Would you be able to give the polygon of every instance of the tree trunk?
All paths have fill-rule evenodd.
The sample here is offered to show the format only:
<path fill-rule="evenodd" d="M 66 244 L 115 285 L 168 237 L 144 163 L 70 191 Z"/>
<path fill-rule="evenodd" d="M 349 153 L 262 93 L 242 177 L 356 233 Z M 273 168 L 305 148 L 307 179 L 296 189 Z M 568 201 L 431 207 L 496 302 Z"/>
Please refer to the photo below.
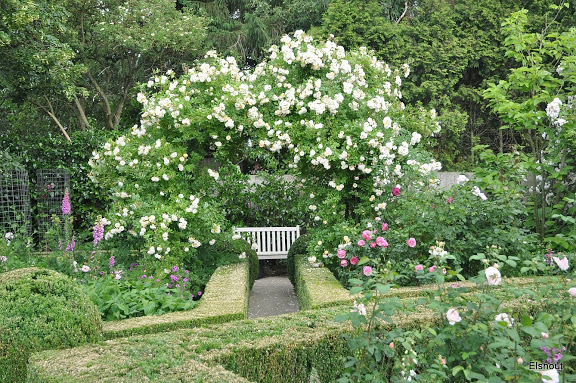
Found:
<path fill-rule="evenodd" d="M 98 94 L 99 94 L 103 101 L 105 116 L 105 125 L 106 129 L 110 130 L 114 130 L 114 118 L 112 110 L 107 96 L 98 83 L 89 71 L 87 73 Z"/>
<path fill-rule="evenodd" d="M 84 106 L 80 101 L 76 95 L 74 99 L 80 123 L 81 130 L 85 131 L 86 129 L 90 127 L 90 124 L 87 119 Z"/>

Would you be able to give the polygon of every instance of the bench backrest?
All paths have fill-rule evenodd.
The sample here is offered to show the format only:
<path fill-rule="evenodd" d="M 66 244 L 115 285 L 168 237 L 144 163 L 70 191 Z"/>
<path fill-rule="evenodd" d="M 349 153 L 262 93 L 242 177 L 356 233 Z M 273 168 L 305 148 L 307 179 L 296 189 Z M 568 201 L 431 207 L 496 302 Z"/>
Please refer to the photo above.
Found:
<path fill-rule="evenodd" d="M 288 252 L 292 244 L 300 235 L 300 226 L 293 227 L 254 227 L 234 228 L 234 232 L 240 235 L 251 244 L 257 244 L 256 251 L 259 259 L 283 259 L 287 258 Z"/>

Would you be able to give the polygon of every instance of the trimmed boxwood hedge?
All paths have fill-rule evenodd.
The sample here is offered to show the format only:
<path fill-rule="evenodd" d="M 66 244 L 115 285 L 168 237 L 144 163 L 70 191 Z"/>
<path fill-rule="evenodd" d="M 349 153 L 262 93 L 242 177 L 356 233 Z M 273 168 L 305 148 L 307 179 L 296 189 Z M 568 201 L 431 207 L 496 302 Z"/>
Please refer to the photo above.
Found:
<path fill-rule="evenodd" d="M 287 270 L 288 276 L 293 285 L 296 286 L 295 273 L 295 256 L 301 254 L 303 255 L 307 253 L 306 249 L 311 238 L 310 234 L 303 234 L 295 240 L 290 247 L 287 257 Z"/>
<path fill-rule="evenodd" d="M 305 234 L 299 237 L 292 245 L 289 251 L 287 259 L 287 270 L 290 279 L 295 288 L 299 304 L 300 309 L 304 310 L 337 305 L 345 303 L 352 302 L 353 298 L 334 276 L 332 272 L 326 268 L 322 267 L 314 267 L 307 261 L 308 255 L 306 249 L 311 237 Z"/>
<path fill-rule="evenodd" d="M 236 375 L 222 376 L 221 382 L 238 382 L 238 375 L 253 382 L 309 382 L 312 374 L 321 382 L 334 382 L 341 376 L 344 368 L 343 357 L 349 355 L 347 344 L 341 335 L 354 331 L 348 324 L 336 323 L 335 318 L 338 314 L 349 310 L 349 305 L 324 308 L 274 317 L 239 321 L 222 324 L 150 335 L 111 340 L 99 345 L 83 346 L 71 350 L 45 351 L 34 355 L 29 366 L 29 382 L 99 382 L 105 377 L 108 382 L 137 381 L 199 381 L 194 374 L 183 377 L 182 366 L 188 363 L 199 362 L 220 372 L 223 367 Z M 400 326 L 404 328 L 420 328 L 427 325 L 440 324 L 445 321 L 445 315 L 435 315 L 428 308 L 420 307 L 418 311 L 409 315 L 399 314 L 391 326 Z M 529 313 L 541 309 L 543 302 L 527 301 L 523 296 L 506 303 L 512 313 Z"/>
<path fill-rule="evenodd" d="M 0 274 L 0 382 L 24 382 L 27 362 L 30 353 L 41 350 L 66 348 L 101 340 L 102 321 L 97 309 L 88 296 L 77 283 L 68 277 L 55 271 L 36 268 L 23 268 Z"/>

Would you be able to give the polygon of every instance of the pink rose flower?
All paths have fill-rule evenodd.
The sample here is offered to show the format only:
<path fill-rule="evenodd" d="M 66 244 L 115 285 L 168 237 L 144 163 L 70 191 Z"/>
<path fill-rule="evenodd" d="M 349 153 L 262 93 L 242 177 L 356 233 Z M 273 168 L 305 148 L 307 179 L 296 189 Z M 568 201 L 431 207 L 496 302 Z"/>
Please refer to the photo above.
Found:
<path fill-rule="evenodd" d="M 358 244 L 359 247 L 363 247 L 365 244 L 366 243 L 362 240 L 359 240 L 357 244 Z"/>
<path fill-rule="evenodd" d="M 367 276 L 370 276 L 372 273 L 372 268 L 369 266 L 364 266 L 363 270 L 363 274 Z"/>
<path fill-rule="evenodd" d="M 430 273 L 434 272 L 436 268 L 436 265 L 434 265 L 430 267 L 429 266 L 428 270 Z"/>
<path fill-rule="evenodd" d="M 394 342 L 390 342 L 389 345 L 390 348 L 393 349 L 394 349 Z"/>
<path fill-rule="evenodd" d="M 341 266 L 344 267 L 348 266 L 348 261 L 346 259 L 342 259 L 340 263 Z"/>
<path fill-rule="evenodd" d="M 551 369 L 553 370 L 540 371 L 540 375 L 550 378 L 545 380 L 543 379 L 542 378 L 542 382 L 556 383 L 560 383 L 560 379 L 559 372 L 555 369 Z"/>
<path fill-rule="evenodd" d="M 400 188 L 396 187 L 395 186 L 392 190 L 392 195 L 394 196 L 398 196 L 400 193 Z"/>
<path fill-rule="evenodd" d="M 371 248 L 375 248 L 377 244 L 375 242 L 371 242 L 370 245 Z"/>
<path fill-rule="evenodd" d="M 573 287 L 568 290 L 569 293 L 572 297 L 576 297 L 576 287 Z"/>
<path fill-rule="evenodd" d="M 372 234 L 370 230 L 365 230 L 364 232 L 363 230 L 362 237 L 366 240 L 372 239 L 371 238 L 371 236 Z"/>
<path fill-rule="evenodd" d="M 382 229 L 383 231 L 387 231 L 389 228 L 388 224 L 387 223 L 383 223 L 382 225 Z"/>
<path fill-rule="evenodd" d="M 352 265 L 356 265 L 359 261 L 358 257 L 353 256 L 350 260 L 350 262 Z"/>
<path fill-rule="evenodd" d="M 459 314 L 456 310 L 452 308 L 447 311 L 446 316 L 448 320 L 450 325 L 454 325 L 456 323 L 461 321 L 462 320 Z"/>
<path fill-rule="evenodd" d="M 488 267 L 485 271 L 486 278 L 489 285 L 499 285 L 502 281 L 501 274 L 499 270 L 495 267 Z"/>
<path fill-rule="evenodd" d="M 415 272 L 423 271 L 423 265 L 419 264 L 415 266 Z"/>
<path fill-rule="evenodd" d="M 453 202 L 453 198 L 451 197 L 449 197 L 447 202 L 449 203 L 447 204 L 451 204 Z"/>
<path fill-rule="evenodd" d="M 342 249 L 338 249 L 337 251 L 337 255 L 339 259 L 345 258 L 346 254 L 346 251 Z"/>
<path fill-rule="evenodd" d="M 563 259 L 559 259 L 558 257 L 553 257 L 554 262 L 555 262 L 562 271 L 564 271 L 568 270 L 569 266 L 568 260 L 565 256 Z"/>
<path fill-rule="evenodd" d="M 376 244 L 381 247 L 388 247 L 388 242 L 382 237 L 377 237 L 376 240 Z"/>
<path fill-rule="evenodd" d="M 414 248 L 416 245 L 416 240 L 413 238 L 409 238 L 407 241 L 408 246 Z"/>

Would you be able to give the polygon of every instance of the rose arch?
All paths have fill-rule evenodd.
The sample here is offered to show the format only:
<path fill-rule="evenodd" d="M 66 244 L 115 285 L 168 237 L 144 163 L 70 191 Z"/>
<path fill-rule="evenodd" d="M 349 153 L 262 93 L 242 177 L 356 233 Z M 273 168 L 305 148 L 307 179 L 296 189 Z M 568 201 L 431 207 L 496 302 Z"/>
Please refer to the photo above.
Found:
<path fill-rule="evenodd" d="M 211 184 L 225 174 L 202 164 L 206 155 L 211 154 L 222 164 L 236 164 L 244 159 L 259 156 L 303 180 L 303 198 L 309 198 L 316 222 L 327 225 L 348 216 L 369 216 L 384 210 L 393 188 L 422 185 L 427 175 L 440 168 L 440 164 L 432 159 L 421 142 L 440 130 L 434 112 L 402 103 L 401 84 L 410 71 L 407 64 L 394 70 L 364 49 L 348 52 L 330 40 L 319 44 L 301 31 L 281 39 L 282 45 L 270 47 L 268 59 L 250 70 L 242 70 L 233 58 L 219 58 L 215 52 L 208 52 L 203 62 L 178 78 L 172 73 L 157 76 L 144 85 L 137 98 L 143 107 L 140 124 L 133 127 L 131 133 L 108 142 L 91 159 L 92 179 L 111 192 L 113 203 L 106 217 L 106 238 L 129 235 L 140 241 L 150 260 L 161 266 L 216 240 L 225 228 L 225 220 L 211 191 Z M 234 171 L 228 171 L 226 176 L 233 176 Z"/>

